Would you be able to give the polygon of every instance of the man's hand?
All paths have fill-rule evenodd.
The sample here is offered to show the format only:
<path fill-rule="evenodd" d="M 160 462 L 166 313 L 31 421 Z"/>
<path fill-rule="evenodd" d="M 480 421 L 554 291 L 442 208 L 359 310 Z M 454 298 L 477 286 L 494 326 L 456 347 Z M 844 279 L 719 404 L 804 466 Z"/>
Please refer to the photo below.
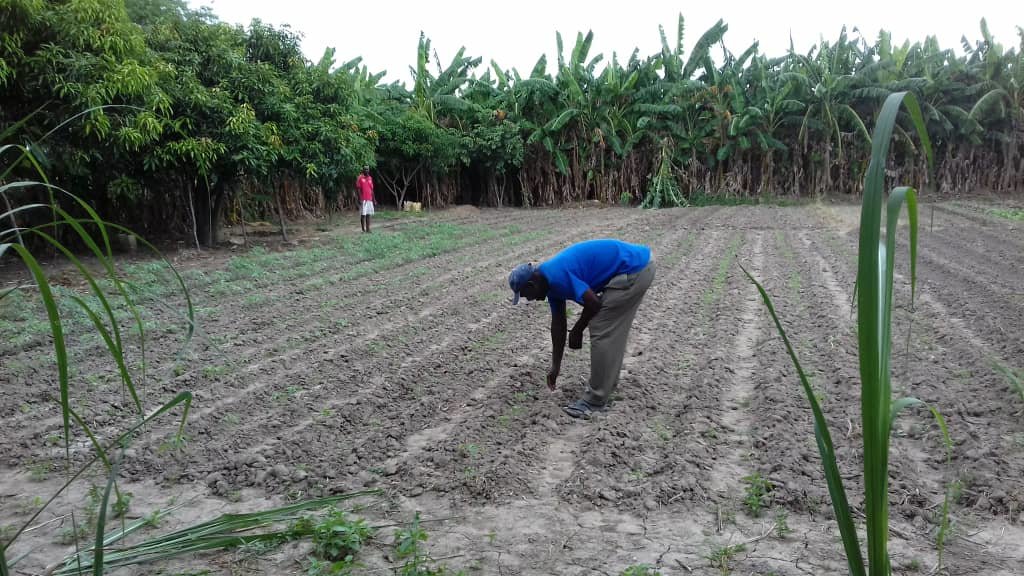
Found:
<path fill-rule="evenodd" d="M 549 370 L 547 377 L 547 385 L 549 390 L 553 391 L 556 389 L 556 385 L 557 379 L 559 375 L 559 371 L 556 367 Z"/>
<path fill-rule="evenodd" d="M 569 334 L 568 343 L 568 347 L 571 349 L 578 350 L 582 348 L 583 331 L 574 327 Z"/>

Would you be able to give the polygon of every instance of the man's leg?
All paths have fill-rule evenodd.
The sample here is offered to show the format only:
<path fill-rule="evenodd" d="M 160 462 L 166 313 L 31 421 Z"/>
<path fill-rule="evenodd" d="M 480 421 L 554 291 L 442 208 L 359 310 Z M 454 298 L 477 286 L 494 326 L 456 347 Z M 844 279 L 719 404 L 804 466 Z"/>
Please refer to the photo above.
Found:
<path fill-rule="evenodd" d="M 631 286 L 616 289 L 611 283 L 604 293 L 601 310 L 589 325 L 591 344 L 591 375 L 587 390 L 583 399 L 589 404 L 599 406 L 607 404 L 616 389 L 631 326 L 644 295 L 654 279 L 655 265 L 653 260 L 646 268 L 637 274 Z"/>

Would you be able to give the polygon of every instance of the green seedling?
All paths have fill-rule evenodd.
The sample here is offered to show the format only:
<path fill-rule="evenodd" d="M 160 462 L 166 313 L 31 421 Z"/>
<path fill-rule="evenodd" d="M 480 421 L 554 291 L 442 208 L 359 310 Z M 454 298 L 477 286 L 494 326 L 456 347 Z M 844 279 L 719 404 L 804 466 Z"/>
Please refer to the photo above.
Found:
<path fill-rule="evenodd" d="M 745 545 L 740 544 L 734 545 L 727 545 L 713 549 L 706 557 L 713 568 L 716 568 L 721 576 L 729 576 L 732 572 L 733 561 L 737 555 L 745 551 Z"/>
<path fill-rule="evenodd" d="M 669 442 L 673 437 L 672 431 L 663 424 L 660 420 L 656 419 L 651 423 L 650 427 L 655 434 L 662 442 Z"/>
<path fill-rule="evenodd" d="M 117 493 L 115 502 L 111 506 L 114 518 L 120 518 L 125 516 L 129 510 L 131 501 L 133 497 L 133 493 L 121 491 Z"/>
<path fill-rule="evenodd" d="M 762 511 L 768 507 L 770 495 L 772 487 L 771 483 L 757 472 L 743 478 L 742 480 L 745 486 L 745 493 L 743 503 L 753 517 L 760 517 Z"/>
<path fill-rule="evenodd" d="M 780 508 L 776 511 L 774 519 L 774 529 L 776 537 L 780 539 L 784 538 L 793 531 L 788 525 L 788 515 L 786 511 Z"/>
<path fill-rule="evenodd" d="M 41 461 L 32 464 L 29 468 L 29 476 L 31 481 L 36 482 L 42 482 L 48 479 L 49 475 L 52 470 L 52 466 L 49 462 Z"/>

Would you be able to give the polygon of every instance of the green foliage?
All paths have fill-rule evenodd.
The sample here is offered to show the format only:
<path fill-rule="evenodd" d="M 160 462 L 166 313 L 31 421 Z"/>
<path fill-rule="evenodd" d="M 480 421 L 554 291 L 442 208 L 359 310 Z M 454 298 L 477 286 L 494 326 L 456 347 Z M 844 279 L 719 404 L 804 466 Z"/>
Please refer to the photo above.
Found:
<path fill-rule="evenodd" d="M 271 185 L 289 180 L 301 188 L 323 190 L 329 195 L 349 188 L 359 166 L 372 160 L 376 136 L 361 131 L 354 111 L 354 83 L 346 71 L 333 71 L 331 54 L 315 66 L 302 57 L 298 35 L 286 28 L 275 28 L 254 20 L 247 29 L 221 24 L 206 11 L 193 11 L 177 0 L 88 0 L 74 3 L 25 3 L 5 31 L 13 41 L 0 50 L 0 62 L 15 62 L 7 83 L 0 82 L 0 126 L 28 113 L 40 102 L 49 102 L 21 131 L 31 141 L 54 126 L 57 120 L 90 108 L 79 125 L 46 148 L 54 174 L 65 186 L 90 191 L 86 199 L 129 216 L 145 203 L 162 202 L 167 208 L 187 205 L 196 210 L 193 223 L 200 241 L 209 243 L 227 197 L 253 181 Z M 12 49 L 19 57 L 8 60 Z M 96 108 L 109 103 L 119 107 Z"/>
<path fill-rule="evenodd" d="M 938 560 L 937 565 L 939 569 L 943 568 L 945 548 L 947 543 L 952 535 L 953 529 L 953 525 L 950 511 L 952 504 L 958 500 L 962 491 L 963 485 L 960 480 L 954 480 L 947 488 L 944 498 L 939 517 L 939 528 L 936 534 L 935 541 Z"/>
<path fill-rule="evenodd" d="M 1020 398 L 1024 403 L 1024 370 L 1015 369 L 994 361 L 993 364 L 994 369 L 1003 376 L 1011 388 Z"/>
<path fill-rule="evenodd" d="M 788 524 L 788 513 L 783 509 L 777 509 L 774 519 L 774 529 L 776 537 L 780 538 L 784 538 L 793 531 Z"/>
<path fill-rule="evenodd" d="M 651 180 L 649 188 L 642 204 L 646 208 L 652 208 L 686 206 L 687 202 L 682 196 L 674 174 L 671 158 L 673 153 L 667 142 L 662 145 L 660 164 L 657 173 Z"/>
<path fill-rule="evenodd" d="M 1024 221 L 1024 209 L 992 209 L 988 211 L 994 215 L 1005 219 L 1019 221 Z"/>
<path fill-rule="evenodd" d="M 313 537 L 317 526 L 315 519 L 306 517 L 294 522 L 288 527 L 279 529 L 270 527 L 294 520 L 297 514 L 336 505 L 340 502 L 379 493 L 372 490 L 298 502 L 287 506 L 262 511 L 237 514 L 227 514 L 175 531 L 111 550 L 97 564 L 93 548 L 69 555 L 53 573 L 57 576 L 67 576 L 80 573 L 78 569 L 104 571 L 122 567 L 163 560 L 205 551 L 251 546 L 273 547 L 291 540 Z M 159 517 L 146 517 L 127 524 L 108 533 L 99 533 L 96 541 L 109 548 L 145 527 L 154 525 Z M 166 515 L 169 511 L 164 511 L 160 516 Z"/>
<path fill-rule="evenodd" d="M 419 512 L 417 512 L 409 525 L 395 531 L 394 536 L 395 556 L 403 564 L 395 572 L 400 576 L 442 576 L 450 574 L 448 567 L 432 559 L 425 547 L 429 535 L 422 526 Z M 461 570 L 456 574 L 462 574 Z"/>
<path fill-rule="evenodd" d="M 133 494 L 129 492 L 124 492 L 118 491 L 115 502 L 111 505 L 111 509 L 114 518 L 121 518 L 125 516 L 129 510 L 131 501 L 133 497 Z"/>
<path fill-rule="evenodd" d="M 719 260 L 717 270 L 710 287 L 706 289 L 702 296 L 703 314 L 709 313 L 710 306 L 717 302 L 723 291 L 728 277 L 729 272 L 738 252 L 742 239 L 740 236 L 735 236 L 726 251 Z"/>
<path fill-rule="evenodd" d="M 706 557 L 712 567 L 717 569 L 722 576 L 727 576 L 732 573 L 733 562 L 736 556 L 746 550 L 745 544 L 736 544 L 734 545 L 726 545 L 719 547 L 713 549 Z"/>
<path fill-rule="evenodd" d="M 11 541 L 12 537 L 17 530 L 17 527 L 12 525 L 2 525 L 0 528 L 0 544 L 5 546 Z"/>
<path fill-rule="evenodd" d="M 428 534 L 422 527 L 420 523 L 420 516 L 418 512 L 414 516 L 413 521 L 406 527 L 401 528 L 395 531 L 394 536 L 395 551 L 397 558 L 403 560 L 412 558 L 422 553 L 422 545 L 428 540 Z"/>
<path fill-rule="evenodd" d="M 366 541 L 373 536 L 374 530 L 362 518 L 356 519 L 350 519 L 343 510 L 332 509 L 325 518 L 316 524 L 313 529 L 314 554 L 319 558 L 334 562 L 343 562 L 350 565 L 354 562 L 354 557 L 361 549 Z"/>
<path fill-rule="evenodd" d="M 744 477 L 742 481 L 745 487 L 743 503 L 753 517 L 760 517 L 763 510 L 767 509 L 771 505 L 770 500 L 772 487 L 771 483 L 757 472 Z"/>
<path fill-rule="evenodd" d="M 982 24 L 982 40 L 961 57 L 929 40 L 896 48 L 884 31 L 873 44 L 845 29 L 804 53 L 793 50 L 777 58 L 760 53 L 756 43 L 737 56 L 724 47 L 729 25 L 719 20 L 700 35 L 689 53 L 683 52 L 683 17 L 671 39 L 662 29 L 660 50 L 645 57 L 634 50 L 627 59 L 592 53 L 592 33 L 558 40 L 558 67 L 549 75 L 545 56 L 527 76 L 493 62 L 481 71 L 481 59 L 459 49 L 451 59 L 438 63 L 429 38 L 421 35 L 415 55 L 413 86 L 380 84 L 383 73 L 371 73 L 358 57 L 339 62 L 332 48 L 314 61 L 302 55 L 299 32 L 254 20 L 244 27 L 221 22 L 209 9 L 193 10 L 182 0 L 83 0 L 61 3 L 19 0 L 0 6 L 5 41 L 0 45 L 0 131 L 33 114 L 14 131 L 23 142 L 36 142 L 65 119 L 81 113 L 81 121 L 38 148 L 39 158 L 62 188 L 79 190 L 89 203 L 116 222 L 140 222 L 149 233 L 186 236 L 202 244 L 212 244 L 221 219 L 276 219 L 354 204 L 353 181 L 362 164 L 372 166 L 380 195 L 390 194 L 397 205 L 408 197 L 434 207 L 468 199 L 476 203 L 542 205 L 597 199 L 614 204 L 626 195 L 649 207 L 683 205 L 697 197 L 746 200 L 780 194 L 858 193 L 871 150 L 866 123 L 877 116 L 886 95 L 905 90 L 917 95 L 928 131 L 936 135 L 937 157 L 955 163 L 964 180 L 995 190 L 1013 189 L 1021 155 L 1020 127 L 1024 121 L 1024 49 L 997 43 Z M 910 138 L 911 120 L 905 115 L 898 120 L 895 170 L 911 169 L 916 150 Z M 961 166 L 966 150 L 975 161 Z"/>

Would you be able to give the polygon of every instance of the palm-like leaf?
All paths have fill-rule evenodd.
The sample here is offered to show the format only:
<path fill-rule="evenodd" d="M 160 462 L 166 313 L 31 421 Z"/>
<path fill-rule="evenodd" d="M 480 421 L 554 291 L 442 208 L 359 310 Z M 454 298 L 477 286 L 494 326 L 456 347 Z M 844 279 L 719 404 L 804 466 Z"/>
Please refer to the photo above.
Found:
<path fill-rule="evenodd" d="M 704 65 L 708 57 L 711 46 L 720 41 L 729 28 L 721 18 L 702 35 L 694 46 L 684 67 L 681 75 L 682 79 L 689 79 L 700 66 Z"/>
<path fill-rule="evenodd" d="M 984 94 L 974 105 L 971 109 L 968 115 L 971 119 L 979 122 L 983 122 L 993 118 L 1000 119 L 1005 117 L 1007 113 L 1007 106 L 1011 100 L 1009 94 L 1002 88 L 995 88 Z"/>

